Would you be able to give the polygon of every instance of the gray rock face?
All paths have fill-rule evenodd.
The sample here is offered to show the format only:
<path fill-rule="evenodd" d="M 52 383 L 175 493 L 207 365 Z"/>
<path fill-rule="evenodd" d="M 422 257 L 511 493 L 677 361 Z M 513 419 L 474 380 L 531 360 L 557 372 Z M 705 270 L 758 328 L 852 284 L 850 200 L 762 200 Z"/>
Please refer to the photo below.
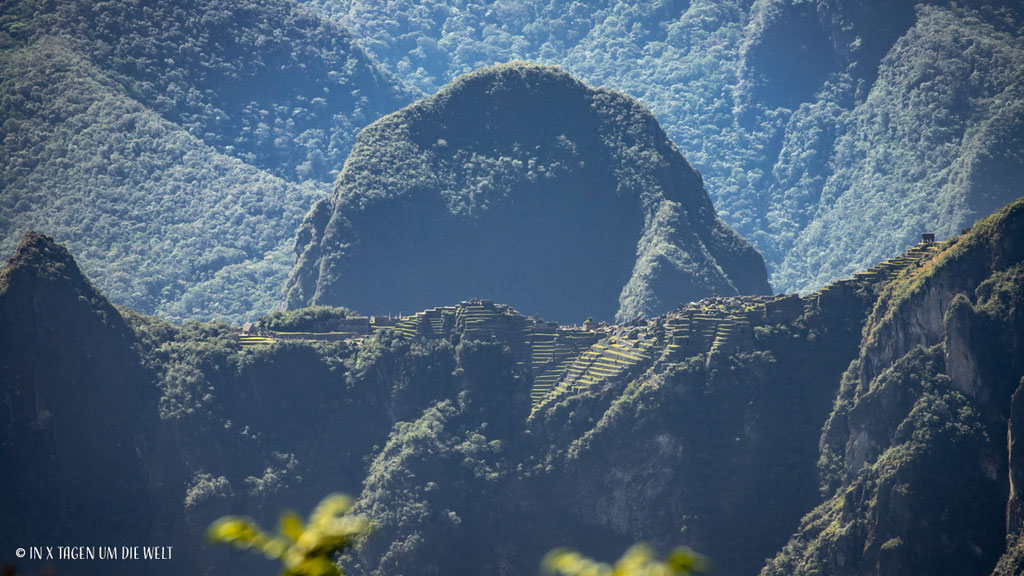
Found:
<path fill-rule="evenodd" d="M 1024 202 L 1019 200 L 977 225 L 957 242 L 945 245 L 942 253 L 884 288 L 866 325 L 858 359 L 850 365 L 822 438 L 822 470 L 836 492 L 804 519 L 797 533 L 762 573 L 766 576 L 801 574 L 897 574 L 945 571 L 967 574 L 1017 574 L 1023 561 L 1016 539 L 1021 530 L 1020 467 L 1020 384 L 1024 368 L 1019 349 L 1024 328 L 1021 300 L 1024 293 Z"/>
<path fill-rule="evenodd" d="M 297 263 L 286 289 L 286 307 L 320 304 L 342 305 L 370 313 L 410 311 L 473 297 L 512 303 L 525 313 L 562 321 L 650 316 L 704 296 L 770 293 L 763 261 L 754 248 L 718 219 L 698 174 L 671 143 L 648 110 L 624 94 L 590 88 L 558 69 L 524 64 L 492 67 L 460 78 L 437 94 L 372 124 L 361 135 L 338 180 L 333 198 L 313 208 L 297 237 Z"/>

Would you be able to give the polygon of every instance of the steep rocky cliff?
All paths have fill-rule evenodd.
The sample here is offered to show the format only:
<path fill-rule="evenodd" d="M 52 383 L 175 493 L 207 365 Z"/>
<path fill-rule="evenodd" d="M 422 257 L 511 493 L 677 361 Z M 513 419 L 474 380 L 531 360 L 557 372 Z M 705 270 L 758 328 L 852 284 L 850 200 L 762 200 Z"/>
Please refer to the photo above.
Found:
<path fill-rule="evenodd" d="M 752 337 L 726 345 L 737 327 L 728 319 L 709 349 L 690 348 L 718 306 L 704 301 L 684 324 L 685 310 L 627 329 L 594 347 L 586 373 L 598 376 L 631 354 L 638 356 L 637 369 L 592 385 L 577 363 L 568 365 L 552 393 L 561 395 L 535 409 L 525 431 L 509 433 L 488 425 L 498 413 L 473 412 L 454 400 L 396 433 L 374 463 L 360 502 L 363 511 L 381 516 L 380 533 L 369 540 L 352 567 L 369 574 L 389 574 L 415 565 L 425 573 L 467 570 L 472 566 L 500 573 L 520 573 L 547 548 L 568 542 L 600 557 L 612 557 L 632 540 L 647 539 L 662 547 L 682 541 L 710 553 L 724 574 L 803 574 L 1012 573 L 1020 567 L 1019 391 L 1024 365 L 1020 351 L 1024 286 L 1024 201 L 1018 201 L 949 243 L 919 245 L 906 254 L 805 299 L 803 315 L 775 324 L 753 322 Z M 500 541 L 493 554 L 433 554 L 438 549 L 473 549 Z M 488 513 L 481 516 L 475 506 L 488 501 Z"/>
<path fill-rule="evenodd" d="M 298 261 L 287 287 L 287 307 L 315 304 L 341 305 L 370 313 L 413 311 L 475 297 L 514 302 L 525 312 L 560 321 L 581 321 L 590 316 L 607 320 L 659 315 L 680 303 L 712 295 L 770 293 L 763 262 L 758 252 L 717 217 L 698 173 L 686 162 L 646 108 L 623 94 L 590 88 L 556 68 L 516 64 L 488 68 L 462 77 L 437 94 L 374 123 L 362 133 L 337 182 L 334 197 L 315 206 L 297 235 Z"/>
<path fill-rule="evenodd" d="M 155 574 L 265 572 L 263 563 L 212 551 L 203 545 L 203 530 L 216 518 L 235 510 L 265 519 L 283 506 L 308 506 L 332 491 L 357 492 L 364 474 L 364 457 L 385 441 L 394 419 L 410 419 L 444 388 L 452 372 L 448 345 L 411 346 L 406 342 L 383 339 L 359 348 L 341 343 L 319 347 L 282 345 L 269 349 L 242 350 L 235 329 L 225 324 L 188 323 L 182 327 L 112 306 L 83 275 L 66 248 L 44 235 L 29 233 L 0 275 L 0 434 L 0 466 L 5 471 L 0 501 L 6 520 L 0 528 L 0 538 L 14 545 L 0 552 L 0 566 L 13 562 L 28 573 L 39 573 L 44 563 L 14 558 L 15 546 L 175 546 L 171 563 L 85 562 L 73 566 L 78 574 L 143 571 Z M 56 561 L 58 574 L 70 566 Z"/>
<path fill-rule="evenodd" d="M 159 521 L 159 491 L 168 480 L 166 455 L 159 453 L 157 395 L 149 374 L 140 361 L 135 335 L 120 315 L 82 275 L 68 251 L 42 235 L 27 234 L 0 277 L 0 413 L 5 414 L 0 425 L 0 462 L 4 471 L 4 489 L 0 491 L 0 505 L 9 519 L 0 525 L 0 537 L 6 542 L 62 542 L 72 533 L 82 545 L 110 545 L 111 541 L 127 542 L 140 532 L 150 532 Z"/>
<path fill-rule="evenodd" d="M 1024 325 L 1024 202 L 1020 200 L 976 225 L 972 231 L 947 248 L 936 261 L 903 277 L 886 288 L 867 323 L 858 359 L 847 370 L 833 411 L 823 430 L 821 468 L 829 498 L 806 517 L 790 543 L 767 567 L 763 574 L 879 574 L 932 573 L 988 574 L 1000 559 L 998 574 L 1021 569 L 1016 543 L 1021 527 L 1019 496 L 1013 482 L 1018 479 L 1019 390 L 1024 374 L 1024 357 L 1020 350 Z"/>

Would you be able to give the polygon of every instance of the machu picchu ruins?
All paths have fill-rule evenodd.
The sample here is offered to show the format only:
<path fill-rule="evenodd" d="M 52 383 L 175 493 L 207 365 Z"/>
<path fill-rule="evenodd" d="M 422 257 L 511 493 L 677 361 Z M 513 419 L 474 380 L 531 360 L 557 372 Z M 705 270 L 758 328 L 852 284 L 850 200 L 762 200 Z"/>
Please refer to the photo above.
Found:
<path fill-rule="evenodd" d="M 811 295 L 819 300 L 826 300 L 844 291 L 855 289 L 866 284 L 874 284 L 885 283 L 896 279 L 905 274 L 911 274 L 931 260 L 955 242 L 955 238 L 942 243 L 936 242 L 934 234 L 924 233 L 920 242 L 898 257 L 880 263 L 865 271 L 857 273 L 851 278 L 842 279 L 831 283 Z"/>
<path fill-rule="evenodd" d="M 405 316 L 352 316 L 336 322 L 322 332 L 275 332 L 247 322 L 239 338 L 242 346 L 262 346 L 279 340 L 315 342 L 359 339 L 386 329 L 408 339 L 480 340 L 504 343 L 532 381 L 531 398 L 534 412 L 565 396 L 592 388 L 624 382 L 660 362 L 676 362 L 702 354 L 709 365 L 719 356 L 757 350 L 755 328 L 789 324 L 826 299 L 839 298 L 847 291 L 865 287 L 880 288 L 895 279 L 919 269 L 947 248 L 952 242 L 937 243 L 932 234 L 922 234 L 922 241 L 901 255 L 848 278 L 836 281 L 805 297 L 794 294 L 750 296 L 711 297 L 681 305 L 674 311 L 653 319 L 638 319 L 618 326 L 588 321 L 581 325 L 559 325 L 523 315 L 510 306 L 487 300 L 471 299 L 452 306 L 440 306 Z"/>

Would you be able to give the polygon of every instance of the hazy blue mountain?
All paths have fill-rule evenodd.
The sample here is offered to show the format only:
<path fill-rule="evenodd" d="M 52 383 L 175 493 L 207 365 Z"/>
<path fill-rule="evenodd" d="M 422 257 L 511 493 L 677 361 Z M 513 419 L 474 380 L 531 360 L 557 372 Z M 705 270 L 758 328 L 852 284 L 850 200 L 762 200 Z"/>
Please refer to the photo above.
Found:
<path fill-rule="evenodd" d="M 309 205 L 324 194 L 345 158 L 358 129 L 410 100 L 404 88 L 377 68 L 341 27 L 291 2 L 193 1 L 189 2 L 6 2 L 0 21 L 0 255 L 9 256 L 26 230 L 43 230 L 70 244 L 91 276 L 115 302 L 175 320 L 224 318 L 239 321 L 261 315 L 277 302 L 286 277 L 295 230 Z"/>
<path fill-rule="evenodd" d="M 516 302 L 527 313 L 564 321 L 582 321 L 589 316 L 607 320 L 657 315 L 685 302 L 712 295 L 770 293 L 762 259 L 755 250 L 717 217 L 700 179 L 642 104 L 618 92 L 591 89 L 557 68 L 515 64 L 488 68 L 462 77 L 435 95 L 378 121 L 362 132 L 331 197 L 313 208 L 299 233 L 296 249 L 299 260 L 286 289 L 288 307 L 328 303 L 376 313 L 407 311 L 474 297 Z"/>
<path fill-rule="evenodd" d="M 0 171 L 4 184 L 0 200 L 0 252 L 10 254 L 24 230 L 40 228 L 69 243 L 93 278 L 118 303 L 170 318 L 250 318 L 273 307 L 290 264 L 288 252 L 305 206 L 323 194 L 311 185 L 290 183 L 220 153 L 125 95 L 123 90 L 60 38 L 46 38 L 28 47 L 7 49 L 0 54 L 2 107 L 5 118 Z"/>
<path fill-rule="evenodd" d="M 833 107 L 832 100 L 848 98 L 841 93 L 855 89 L 865 96 L 837 118 L 829 172 L 813 205 L 800 216 L 806 224 L 798 231 L 773 225 L 785 255 L 772 277 L 776 284 L 804 289 L 816 287 L 834 277 L 848 275 L 912 242 L 920 232 L 933 231 L 941 238 L 950 236 L 1019 195 L 1024 168 L 1024 75 L 1024 40 L 1019 32 L 998 19 L 971 10 L 921 6 L 912 15 L 912 24 L 882 58 L 870 88 L 852 74 L 848 86 L 820 99 L 820 107 Z M 771 190 L 772 205 L 793 206 L 793 199 L 810 192 L 802 184 L 814 169 L 800 158 L 811 158 L 817 144 L 788 137 L 775 172 L 785 176 Z M 815 122 L 814 132 L 828 125 L 803 106 L 790 122 Z M 793 30 L 779 30 L 779 34 L 800 33 Z"/>
<path fill-rule="evenodd" d="M 623 90 L 649 106 L 672 140 L 701 173 L 720 216 L 763 253 L 776 291 L 811 290 L 903 250 L 924 230 L 950 235 L 1019 195 L 1013 186 L 1024 168 L 1020 138 L 1024 14 L 1018 2 L 970 0 L 925 3 L 828 0 L 695 0 L 574 2 L 450 1 L 377 3 L 363 0 L 313 0 L 309 1 L 351 28 L 363 46 L 397 76 L 431 93 L 457 75 L 481 66 L 518 58 L 560 65 L 589 84 Z"/>
<path fill-rule="evenodd" d="M 409 101 L 410 95 L 395 79 L 380 71 L 344 28 L 290 1 L 215 0 L 98 2 L 75 0 L 67 2 L 11 1 L 0 26 L 6 45 L 28 44 L 44 36 L 61 36 L 124 88 L 126 94 L 220 151 L 289 180 L 332 181 L 347 155 L 358 129 Z"/>

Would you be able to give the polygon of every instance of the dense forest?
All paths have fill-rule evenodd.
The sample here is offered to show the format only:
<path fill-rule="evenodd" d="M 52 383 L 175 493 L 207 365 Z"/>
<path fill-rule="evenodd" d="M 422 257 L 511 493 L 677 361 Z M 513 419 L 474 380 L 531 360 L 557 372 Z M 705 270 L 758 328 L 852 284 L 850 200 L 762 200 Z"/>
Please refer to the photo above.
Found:
<path fill-rule="evenodd" d="M 218 152 L 134 100 L 60 38 L 46 38 L 29 47 L 5 50 L 0 55 L 4 78 L 0 88 L 4 118 L 2 155 L 4 191 L 0 198 L 0 227 L 5 235 L 0 246 L 14 248 L 18 231 L 30 228 L 48 230 L 75 248 L 85 266 L 116 302 L 176 320 L 197 317 L 243 318 L 270 308 L 287 274 L 293 230 L 301 220 L 305 206 L 323 194 L 313 186 L 290 183 Z"/>
<path fill-rule="evenodd" d="M 267 525 L 285 505 L 309 510 L 324 494 L 339 490 L 359 495 L 354 511 L 372 520 L 376 529 L 343 562 L 354 574 L 533 573 L 546 551 L 563 544 L 609 561 L 639 538 L 663 550 L 683 542 L 709 554 L 722 574 L 899 574 L 913 567 L 967 574 L 1013 574 L 1020 569 L 1018 497 L 1008 479 L 1017 478 L 1018 391 L 1024 376 L 1019 347 L 1024 296 L 1024 201 L 1018 201 L 948 242 L 921 244 L 901 256 L 804 298 L 756 296 L 705 299 L 651 319 L 590 331 L 561 331 L 500 304 L 476 301 L 426 311 L 361 339 L 345 341 L 282 341 L 249 346 L 225 323 L 175 325 L 111 305 L 80 272 L 69 252 L 43 235 L 28 235 L 0 276 L 0 408 L 12 416 L 1 430 L 0 463 L 14 471 L 0 504 L 23 522 L 4 525 L 3 539 L 82 537 L 85 544 L 130 538 L 176 544 L 175 562 L 146 567 L 152 573 L 270 573 L 256 558 L 199 546 L 204 527 L 223 514 L 245 512 Z M 347 318 L 351 311 L 323 309 L 272 314 L 265 321 L 296 330 Z M 109 565 L 81 564 L 82 572 L 109 571 Z"/>
<path fill-rule="evenodd" d="M 0 253 L 9 256 L 26 230 L 43 230 L 70 244 L 94 279 L 116 303 L 178 321 L 190 318 L 242 320 L 259 316 L 276 304 L 290 265 L 293 237 L 303 213 L 328 190 L 361 127 L 410 99 L 398 82 L 379 71 L 342 28 L 290 2 L 199 1 L 195 2 L 20 2 L 5 2 L 0 27 Z"/>
<path fill-rule="evenodd" d="M 278 301 L 299 213 L 328 193 L 362 128 L 478 67 L 520 58 L 559 66 L 592 86 L 623 91 L 649 107 L 669 138 L 701 174 L 718 215 L 762 253 L 775 292 L 810 291 L 900 252 L 925 230 L 947 237 L 1017 196 L 1015 186 L 1024 173 L 1021 140 L 1022 11 L 1017 2 L 970 0 L 910 3 L 775 0 L 543 2 L 413 2 L 196 0 L 185 3 L 15 1 L 6 3 L 0 21 L 2 107 L 0 253 L 10 255 L 24 231 L 39 228 L 70 244 L 94 279 L 115 302 L 173 320 L 222 318 L 238 322 L 257 317 Z M 217 210 L 203 210 L 187 236 L 171 206 L 196 205 L 196 195 L 216 197 Z M 51 107 L 81 93 L 93 103 L 71 123 Z M 481 183 L 503 179 L 503 166 L 470 163 Z M 51 77 L 45 61 L 58 49 L 76 64 Z M 164 127 L 120 121 L 121 106 L 133 107 Z M 98 157 L 111 169 L 100 179 L 84 173 Z M 68 141 L 69 127 L 110 144 Z M 261 217 L 236 200 L 248 194 L 260 200 Z M 259 241 L 239 238 L 238 230 L 255 230 Z M 141 207 L 142 197 L 167 199 Z"/>
<path fill-rule="evenodd" d="M 521 58 L 562 66 L 589 84 L 622 90 L 649 106 L 671 139 L 701 173 L 721 218 L 754 244 L 765 257 L 776 292 L 812 290 L 898 253 L 924 230 L 949 236 L 1020 195 L 1016 185 L 1024 171 L 1021 100 L 1024 64 L 1024 11 L 1019 2 L 974 0 L 923 2 L 804 0 L 662 0 L 655 2 L 605 0 L 597 2 L 427 1 L 308 0 L 350 28 L 361 44 L 395 75 L 431 94 L 456 76 L 495 62 Z"/>
<path fill-rule="evenodd" d="M 603 320 L 652 316 L 704 296 L 770 293 L 763 262 L 756 250 L 718 218 L 700 179 L 642 105 L 621 93 L 591 89 L 558 68 L 516 63 L 487 68 L 464 76 L 434 95 L 378 121 L 362 131 L 338 181 L 334 195 L 315 206 L 300 229 L 296 249 L 299 258 L 286 290 L 288 307 L 316 304 L 344 305 L 371 312 L 409 311 L 475 297 L 514 301 L 525 313 L 563 322 L 581 322 L 589 316 Z"/>
<path fill-rule="evenodd" d="M 20 0 L 4 12 L 6 43 L 30 45 L 48 37 L 62 37 L 122 88 L 128 96 L 217 149 L 286 179 L 331 182 L 347 155 L 357 131 L 373 119 L 406 103 L 410 95 L 394 79 L 379 71 L 344 28 L 288 1 L 219 0 L 95 2 L 82 0 L 68 2 Z"/>

